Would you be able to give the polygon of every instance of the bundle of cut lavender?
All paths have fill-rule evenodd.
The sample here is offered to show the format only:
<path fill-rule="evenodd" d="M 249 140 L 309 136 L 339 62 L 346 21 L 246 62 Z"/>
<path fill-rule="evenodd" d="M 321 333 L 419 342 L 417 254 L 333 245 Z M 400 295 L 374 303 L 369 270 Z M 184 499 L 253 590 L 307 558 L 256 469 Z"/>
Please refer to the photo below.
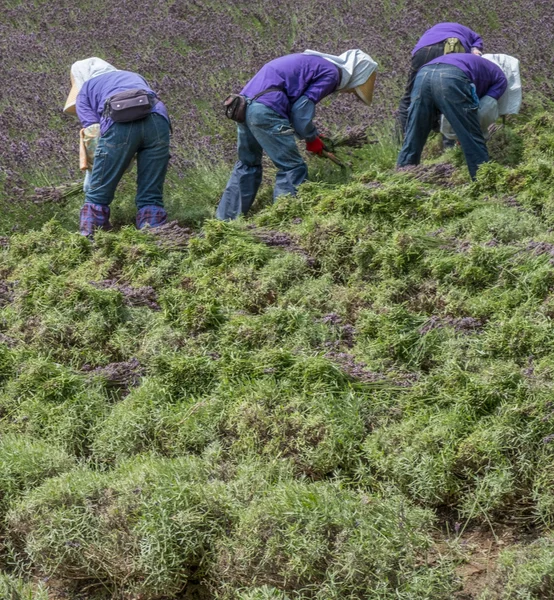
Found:
<path fill-rule="evenodd" d="M 36 186 L 34 194 L 32 194 L 30 198 L 34 204 L 57 203 L 63 203 L 70 197 L 83 191 L 83 186 L 82 182 L 72 182 L 74 183 L 61 184 L 57 186 L 37 187 Z"/>

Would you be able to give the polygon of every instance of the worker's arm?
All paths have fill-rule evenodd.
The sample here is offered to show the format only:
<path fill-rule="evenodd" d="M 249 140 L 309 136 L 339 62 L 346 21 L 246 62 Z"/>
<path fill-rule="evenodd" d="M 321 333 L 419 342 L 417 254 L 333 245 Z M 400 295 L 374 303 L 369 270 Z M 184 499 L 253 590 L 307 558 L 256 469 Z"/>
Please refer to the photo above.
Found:
<path fill-rule="evenodd" d="M 484 48 L 484 44 L 482 39 L 480 35 L 473 31 L 471 31 L 471 36 L 470 40 L 471 44 L 471 51 L 477 50 L 480 54 L 482 53 Z"/>
<path fill-rule="evenodd" d="M 498 76 L 494 79 L 489 88 L 485 93 L 484 96 L 489 96 L 497 100 L 503 95 L 508 85 L 507 80 L 503 73 L 499 73 Z"/>
<path fill-rule="evenodd" d="M 338 70 L 335 72 L 326 72 L 321 74 L 310 81 L 309 85 L 304 91 L 303 95 L 305 96 L 315 104 L 319 102 L 324 98 L 336 91 L 340 81 L 340 76 Z"/>
<path fill-rule="evenodd" d="M 293 105 L 291 109 L 291 123 L 296 133 L 300 138 L 310 142 L 314 140 L 318 134 L 317 129 L 313 123 L 313 119 L 315 115 L 315 103 L 306 96 L 304 95 L 299 98 Z"/>
<path fill-rule="evenodd" d="M 300 138 L 310 142 L 314 140 L 318 135 L 316 127 L 313 123 L 313 119 L 315 114 L 315 105 L 321 100 L 335 91 L 339 82 L 339 74 L 338 71 L 334 73 L 327 72 L 320 75 L 312 80 L 302 96 L 294 103 L 291 109 L 291 122 L 297 134 Z"/>
<path fill-rule="evenodd" d="M 87 94 L 82 91 L 77 95 L 76 102 L 76 112 L 78 117 L 81 122 L 82 127 L 85 128 L 91 125 L 99 122 L 99 115 L 96 113 L 91 105 Z"/>

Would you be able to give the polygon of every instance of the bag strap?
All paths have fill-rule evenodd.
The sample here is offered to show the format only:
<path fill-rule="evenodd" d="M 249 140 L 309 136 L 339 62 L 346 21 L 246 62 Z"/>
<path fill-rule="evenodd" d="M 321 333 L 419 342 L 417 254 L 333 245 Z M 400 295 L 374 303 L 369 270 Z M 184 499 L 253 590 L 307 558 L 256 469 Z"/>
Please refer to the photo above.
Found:
<path fill-rule="evenodd" d="M 252 101 L 253 101 L 257 100 L 260 96 L 265 95 L 265 94 L 270 92 L 279 91 L 284 92 L 283 88 L 274 86 L 268 88 L 253 96 Z"/>

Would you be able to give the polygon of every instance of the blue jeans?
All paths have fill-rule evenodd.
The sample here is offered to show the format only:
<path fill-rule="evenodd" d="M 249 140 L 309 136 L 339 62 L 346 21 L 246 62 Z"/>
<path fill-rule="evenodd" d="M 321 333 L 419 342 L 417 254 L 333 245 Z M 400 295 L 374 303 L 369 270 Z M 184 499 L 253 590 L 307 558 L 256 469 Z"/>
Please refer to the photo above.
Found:
<path fill-rule="evenodd" d="M 153 113 L 144 119 L 128 123 L 114 123 L 105 134 L 100 137 L 95 154 L 89 189 L 86 192 L 85 202 L 109 206 L 113 199 L 117 185 L 135 154 L 137 155 L 137 192 L 135 201 L 138 209 L 151 205 L 163 207 L 163 187 L 169 159 L 170 126 L 167 120 L 159 114 Z"/>
<path fill-rule="evenodd" d="M 401 141 L 404 137 L 410 104 L 411 104 L 411 96 L 417 74 L 422 67 L 432 60 L 444 54 L 445 42 L 441 42 L 420 48 L 412 57 L 410 71 L 404 93 L 399 104 L 397 118 L 397 130 L 398 136 Z M 441 117 L 437 114 L 437 120 Z"/>
<path fill-rule="evenodd" d="M 438 63 L 425 66 L 417 74 L 412 93 L 405 139 L 397 161 L 398 167 L 419 164 L 422 151 L 433 125 L 433 121 L 437 110 L 442 113 L 452 126 L 458 138 L 465 156 L 470 175 L 474 179 L 479 165 L 490 160 L 478 118 L 479 101 L 476 96 L 469 80 L 462 70 L 452 65 Z"/>
<path fill-rule="evenodd" d="M 294 130 L 288 119 L 284 118 L 270 108 L 256 101 L 251 101 L 247 107 L 245 123 L 238 124 L 238 158 L 217 209 L 216 218 L 223 220 L 230 220 L 247 213 L 254 201 L 262 179 L 262 155 L 264 150 L 278 169 L 273 196 L 274 200 L 279 196 L 287 194 L 296 195 L 298 186 L 307 179 L 307 167 L 298 150 L 294 135 Z"/>

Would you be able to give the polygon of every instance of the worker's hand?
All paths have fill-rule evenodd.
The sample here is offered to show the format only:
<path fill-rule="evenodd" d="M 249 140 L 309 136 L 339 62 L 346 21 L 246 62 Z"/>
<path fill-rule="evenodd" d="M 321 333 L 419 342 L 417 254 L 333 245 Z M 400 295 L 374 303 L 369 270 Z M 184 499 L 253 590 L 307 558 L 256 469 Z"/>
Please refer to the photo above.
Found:
<path fill-rule="evenodd" d="M 482 55 L 482 51 L 477 48 L 473 47 L 472 49 L 471 47 L 471 53 L 472 53 L 476 55 L 480 56 Z"/>
<path fill-rule="evenodd" d="M 310 142 L 306 141 L 306 149 L 310 152 L 319 155 L 321 155 L 323 151 L 325 148 L 323 143 L 319 136 L 314 139 L 314 140 Z"/>

